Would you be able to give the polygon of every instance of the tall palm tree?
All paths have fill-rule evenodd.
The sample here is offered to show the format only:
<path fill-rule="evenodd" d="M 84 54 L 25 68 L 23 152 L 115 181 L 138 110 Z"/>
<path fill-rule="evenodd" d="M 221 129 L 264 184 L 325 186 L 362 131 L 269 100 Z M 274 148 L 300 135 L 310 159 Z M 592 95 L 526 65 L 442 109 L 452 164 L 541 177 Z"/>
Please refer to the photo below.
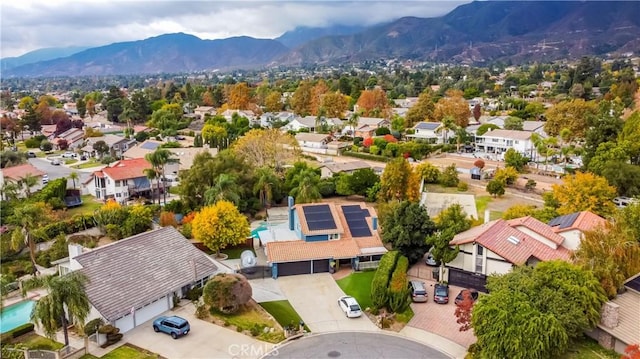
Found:
<path fill-rule="evenodd" d="M 161 148 L 157 148 L 154 152 L 146 154 L 145 158 L 152 166 L 156 171 L 158 175 L 158 190 L 160 187 L 160 181 L 162 181 L 162 186 L 164 197 L 164 202 L 166 205 L 165 174 L 165 168 L 167 164 L 175 163 L 179 163 L 179 159 L 173 158 L 173 153 L 167 149 Z M 160 204 L 160 198 L 159 201 Z"/>
<path fill-rule="evenodd" d="M 32 272 L 34 275 L 37 271 L 36 262 L 36 245 L 32 232 L 38 229 L 47 223 L 49 218 L 46 205 L 41 201 L 36 203 L 27 203 L 21 206 L 15 208 L 11 221 L 17 226 L 12 233 L 11 241 L 11 245 L 14 250 L 20 250 L 24 244 L 28 247 L 32 264 Z"/>
<path fill-rule="evenodd" d="M 238 193 L 238 186 L 236 182 L 236 178 L 232 175 L 224 173 L 218 176 L 213 186 L 205 191 L 205 198 L 207 206 L 215 203 L 221 200 L 226 200 L 233 203 L 237 206 L 240 202 L 240 196 Z"/>
<path fill-rule="evenodd" d="M 154 192 L 153 187 L 153 180 L 159 178 L 158 172 L 157 172 L 155 168 L 148 168 L 144 170 L 144 173 L 149 180 L 151 184 L 151 191 L 152 197 Z M 160 204 L 160 197 L 158 192 L 158 204 Z M 159 190 L 159 183 L 157 183 L 157 190 Z M 152 201 L 153 203 L 153 198 Z"/>
<path fill-rule="evenodd" d="M 47 295 L 39 299 L 36 303 L 31 314 L 31 320 L 35 323 L 41 325 L 45 333 L 48 337 L 53 338 L 58 328 L 59 320 L 62 324 L 64 334 L 65 346 L 69 346 L 68 329 L 67 331 L 68 323 L 76 323 L 81 329 L 90 312 L 91 306 L 86 291 L 86 285 L 89 280 L 82 272 L 76 271 L 62 276 L 55 276 L 37 277 L 24 283 L 23 288 L 23 295 L 28 290 L 43 287 L 47 290 Z"/>
<path fill-rule="evenodd" d="M 360 114 L 356 112 L 354 112 L 349 118 L 347 121 L 347 122 L 351 127 L 351 136 L 354 137 L 355 137 L 355 127 L 358 123 L 359 122 Z"/>
<path fill-rule="evenodd" d="M 297 203 L 306 203 L 315 202 L 323 197 L 322 196 L 319 191 L 319 187 L 320 177 L 317 172 L 310 168 L 303 170 L 295 176 L 293 182 L 298 185 L 291 190 L 291 195 L 295 197 Z"/>
<path fill-rule="evenodd" d="M 273 195 L 273 190 L 279 185 L 279 180 L 273 169 L 265 166 L 258 169 L 256 173 L 256 181 L 253 188 L 254 193 L 258 195 L 263 206 L 268 207 L 271 203 Z"/>
<path fill-rule="evenodd" d="M 20 188 L 17 183 L 16 183 L 12 181 L 6 181 L 2 186 L 0 189 L 0 197 L 1 199 L 9 201 L 16 200 L 20 191 Z"/>
<path fill-rule="evenodd" d="M 79 176 L 77 172 L 73 172 L 69 174 L 69 180 L 70 178 L 73 182 L 73 188 L 75 191 L 76 187 L 76 180 L 79 180 Z"/>
<path fill-rule="evenodd" d="M 21 189 L 23 189 L 26 196 L 28 199 L 31 195 L 31 188 L 37 184 L 38 182 L 38 178 L 30 174 L 27 174 L 19 180 L 19 183 L 21 187 Z"/>
<path fill-rule="evenodd" d="M 453 130 L 454 132 L 457 127 L 455 123 L 455 119 L 454 118 L 450 116 L 446 116 L 442 121 L 441 125 L 436 129 L 436 132 L 442 132 L 443 134 L 443 144 L 447 144 L 448 142 L 448 132 Z"/>

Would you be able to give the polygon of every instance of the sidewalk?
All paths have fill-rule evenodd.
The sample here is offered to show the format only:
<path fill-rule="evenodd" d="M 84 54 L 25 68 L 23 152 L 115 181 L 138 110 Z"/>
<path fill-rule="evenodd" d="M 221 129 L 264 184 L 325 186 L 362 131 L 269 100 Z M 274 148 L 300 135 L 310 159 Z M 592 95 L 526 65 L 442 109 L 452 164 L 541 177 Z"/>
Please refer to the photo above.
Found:
<path fill-rule="evenodd" d="M 467 353 L 467 349 L 460 345 L 436 334 L 432 333 L 409 326 L 405 326 L 398 334 L 399 335 L 425 344 L 448 354 L 454 358 L 459 359 L 463 359 Z"/>

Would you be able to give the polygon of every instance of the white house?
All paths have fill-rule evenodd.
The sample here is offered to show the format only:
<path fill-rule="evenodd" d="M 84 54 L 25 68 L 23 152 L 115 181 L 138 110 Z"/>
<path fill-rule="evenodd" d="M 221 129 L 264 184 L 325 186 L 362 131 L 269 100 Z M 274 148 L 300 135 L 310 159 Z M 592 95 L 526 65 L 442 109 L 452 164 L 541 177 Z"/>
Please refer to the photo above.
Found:
<path fill-rule="evenodd" d="M 450 130 L 445 131 L 441 129 L 442 123 L 438 122 L 418 122 L 413 128 L 415 133 L 407 135 L 408 138 L 424 140 L 430 143 L 440 144 L 445 142 L 445 135 L 447 140 L 455 137 L 455 133 Z"/>
<path fill-rule="evenodd" d="M 307 133 L 302 132 L 295 135 L 295 137 L 303 151 L 307 149 L 326 149 L 329 142 L 331 142 L 331 136 L 327 134 L 323 134 Z"/>
<path fill-rule="evenodd" d="M 271 128 L 274 122 L 278 122 L 287 124 L 297 117 L 291 112 L 282 111 L 284 112 L 273 113 L 269 112 L 265 113 L 260 116 L 260 126 L 267 128 Z"/>
<path fill-rule="evenodd" d="M 486 276 L 490 274 L 506 274 L 515 266 L 528 265 L 534 265 L 541 261 L 556 260 L 570 260 L 571 250 L 564 246 L 565 238 L 554 232 L 550 226 L 530 216 L 511 220 L 498 219 L 458 234 L 450 241 L 450 245 L 459 246 L 460 251 L 456 259 L 446 265 L 449 269 L 448 282 L 453 285 L 475 288 L 479 290 L 485 290 Z"/>
<path fill-rule="evenodd" d="M 369 164 L 363 161 L 357 160 L 359 161 L 343 162 L 335 162 L 325 163 L 321 168 L 321 178 L 327 178 L 331 177 L 335 174 L 341 173 L 352 174 L 357 170 L 361 169 L 365 169 L 372 168 Z"/>
<path fill-rule="evenodd" d="M 103 200 L 112 198 L 119 202 L 126 202 L 131 196 L 147 194 L 151 191 L 153 185 L 145 173 L 145 169 L 150 169 L 151 165 L 143 158 L 123 160 L 115 162 L 109 166 L 92 173 L 84 184 L 88 192 L 97 198 Z"/>
<path fill-rule="evenodd" d="M 293 119 L 286 125 L 282 128 L 286 131 L 299 131 L 306 128 L 310 132 L 315 132 L 316 130 L 317 118 L 314 116 L 307 116 L 305 117 L 297 117 Z"/>
<path fill-rule="evenodd" d="M 498 130 L 491 130 L 480 136 L 476 136 L 476 149 L 481 152 L 494 153 L 501 154 L 512 148 L 524 155 L 532 156 L 536 150 L 531 139 L 532 135 L 532 132 L 522 131 L 497 129 Z"/>
<path fill-rule="evenodd" d="M 88 320 L 100 318 L 120 329 L 120 333 L 125 333 L 163 313 L 174 307 L 173 299 L 174 295 L 182 299 L 192 287 L 203 287 L 207 280 L 218 272 L 218 266 L 207 256 L 193 245 L 173 227 L 169 226 L 146 232 L 91 250 L 78 245 L 69 245 L 69 259 L 58 264 L 60 275 L 73 271 L 80 271 L 87 276 L 86 292 L 92 306 Z"/>
<path fill-rule="evenodd" d="M 565 238 L 563 246 L 571 250 L 576 250 L 578 247 L 583 236 L 584 232 L 593 230 L 600 226 L 604 226 L 607 222 L 605 219 L 589 211 L 582 211 L 561 216 L 554 218 L 548 222 L 548 224 L 554 232 Z"/>
<path fill-rule="evenodd" d="M 199 106 L 194 109 L 194 114 L 197 118 L 202 119 L 207 115 L 215 116 L 216 114 L 216 110 L 214 107 L 210 106 Z"/>

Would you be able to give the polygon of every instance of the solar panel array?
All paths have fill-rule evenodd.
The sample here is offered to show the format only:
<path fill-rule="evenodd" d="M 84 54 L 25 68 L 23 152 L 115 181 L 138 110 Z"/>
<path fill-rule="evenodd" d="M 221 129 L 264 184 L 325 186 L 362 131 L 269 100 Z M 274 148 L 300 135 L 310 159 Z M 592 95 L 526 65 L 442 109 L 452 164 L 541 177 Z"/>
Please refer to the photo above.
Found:
<path fill-rule="evenodd" d="M 576 212 L 576 213 L 569 214 L 554 218 L 550 221 L 549 221 L 548 225 L 553 227 L 555 226 L 559 226 L 559 229 L 563 229 L 571 227 L 580 214 L 580 212 Z"/>
<path fill-rule="evenodd" d="M 144 149 L 150 150 L 154 150 L 160 146 L 160 143 L 150 142 L 144 142 L 140 147 Z"/>
<path fill-rule="evenodd" d="M 370 216 L 368 209 L 363 209 L 358 205 L 347 205 L 341 207 L 346 220 L 348 226 L 351 233 L 352 237 L 368 237 L 372 235 L 367 222 L 366 221 L 366 217 Z"/>
<path fill-rule="evenodd" d="M 314 206 L 304 206 L 303 209 L 307 225 L 310 231 L 317 231 L 321 230 L 338 229 L 333 218 L 329 205 L 316 205 Z"/>
<path fill-rule="evenodd" d="M 640 292 L 640 276 L 638 276 L 633 279 L 625 283 L 625 286 L 637 291 Z"/>

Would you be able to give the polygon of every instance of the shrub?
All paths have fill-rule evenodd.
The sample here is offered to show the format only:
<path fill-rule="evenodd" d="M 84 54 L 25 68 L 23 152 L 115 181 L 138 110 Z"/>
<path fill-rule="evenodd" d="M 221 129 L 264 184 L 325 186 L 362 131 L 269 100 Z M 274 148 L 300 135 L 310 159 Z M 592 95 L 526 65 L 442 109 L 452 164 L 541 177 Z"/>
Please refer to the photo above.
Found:
<path fill-rule="evenodd" d="M 163 211 L 162 213 L 161 211 L 159 222 L 160 226 L 164 227 L 169 226 L 177 227 L 178 224 L 176 220 L 175 215 L 173 212 L 167 211 Z"/>
<path fill-rule="evenodd" d="M 455 164 L 451 164 L 450 166 L 446 167 L 444 171 L 442 171 L 437 181 L 443 186 L 448 187 L 455 187 L 458 185 L 459 181 L 457 169 Z"/>
<path fill-rule="evenodd" d="M 369 153 L 373 155 L 378 155 L 378 154 L 380 151 L 380 147 L 376 145 L 371 145 L 369 148 Z"/>
<path fill-rule="evenodd" d="M 193 287 L 195 288 L 191 288 L 187 293 L 185 297 L 191 301 L 196 301 L 201 297 L 203 292 L 203 288 L 199 287 Z"/>
<path fill-rule="evenodd" d="M 35 137 L 33 137 L 28 139 L 24 142 L 26 147 L 30 149 L 33 148 L 39 148 L 42 141 L 42 140 Z"/>
<path fill-rule="evenodd" d="M 390 280 L 388 297 L 389 299 L 388 305 L 390 310 L 394 312 L 401 312 L 406 309 L 406 308 L 409 303 L 409 292 L 407 278 L 407 272 L 409 264 L 407 257 L 401 255 L 398 259 L 397 263 Z"/>
<path fill-rule="evenodd" d="M 204 303 L 198 303 L 196 307 L 196 313 L 195 311 L 196 318 L 201 319 L 203 319 L 207 317 L 207 313 L 206 306 Z"/>
<path fill-rule="evenodd" d="M 115 160 L 113 157 L 109 156 L 105 156 L 99 161 L 103 164 L 109 164 L 116 161 Z"/>
<path fill-rule="evenodd" d="M 432 164 L 428 162 L 423 162 L 414 167 L 419 176 L 427 183 L 437 183 L 440 176 L 440 171 L 437 167 Z"/>
<path fill-rule="evenodd" d="M 96 332 L 104 323 L 104 322 L 101 318 L 97 318 L 88 322 L 84 327 L 84 332 L 86 335 L 90 335 Z"/>
<path fill-rule="evenodd" d="M 485 161 L 481 159 L 477 159 L 474 163 L 474 166 L 478 168 L 483 169 L 485 166 Z"/>
<path fill-rule="evenodd" d="M 357 152 L 349 151 L 344 151 L 343 155 L 351 157 L 360 158 L 360 159 L 376 161 L 384 162 L 388 162 L 390 159 L 389 157 L 374 155 L 366 153 Z"/>
<path fill-rule="evenodd" d="M 34 331 L 34 324 L 32 323 L 26 323 L 11 330 L 10 332 L 13 338 L 16 338 L 20 336 L 31 332 Z"/>
<path fill-rule="evenodd" d="M 191 223 L 185 223 L 187 224 L 183 224 L 180 230 L 180 233 L 185 237 L 190 239 L 191 237 L 192 239 L 192 228 Z"/>
<path fill-rule="evenodd" d="M 527 183 L 525 184 L 525 188 L 527 191 L 531 191 L 535 188 L 537 184 L 535 180 L 531 179 L 528 179 Z"/>
<path fill-rule="evenodd" d="M 468 189 L 468 184 L 465 182 L 459 182 L 457 188 L 458 191 L 463 192 L 467 191 Z"/>
<path fill-rule="evenodd" d="M 218 274 L 207 282 L 203 290 L 203 296 L 204 302 L 214 308 L 214 307 L 225 313 L 232 313 L 237 311 L 240 307 L 248 302 L 252 296 L 252 289 L 248 281 L 244 276 L 236 274 Z"/>
<path fill-rule="evenodd" d="M 486 187 L 487 192 L 495 197 L 504 195 L 505 191 L 505 185 L 502 181 L 496 180 L 494 179 L 489 182 Z"/>
<path fill-rule="evenodd" d="M 494 179 L 502 182 L 506 185 L 513 185 L 517 179 L 519 175 L 517 170 L 515 168 L 511 167 L 504 167 L 506 168 L 501 168 L 497 170 L 494 176 Z"/>
<path fill-rule="evenodd" d="M 371 295 L 374 308 L 380 308 L 385 306 L 388 301 L 388 288 L 389 282 L 397 261 L 400 256 L 400 251 L 392 251 L 383 255 L 372 281 L 372 286 Z"/>

